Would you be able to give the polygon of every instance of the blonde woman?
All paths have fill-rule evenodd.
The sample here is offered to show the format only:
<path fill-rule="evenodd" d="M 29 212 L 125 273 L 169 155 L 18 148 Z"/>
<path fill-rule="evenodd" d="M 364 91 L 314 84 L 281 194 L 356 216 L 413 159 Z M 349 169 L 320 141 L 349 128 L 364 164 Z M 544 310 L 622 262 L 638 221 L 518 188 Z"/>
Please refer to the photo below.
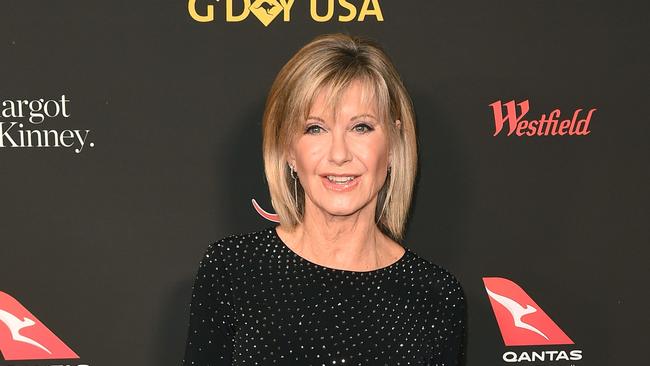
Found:
<path fill-rule="evenodd" d="M 417 163 L 415 120 L 410 98 L 395 68 L 381 47 L 372 40 L 341 34 L 319 36 L 299 50 L 279 72 L 269 92 L 263 119 L 263 150 L 265 170 L 273 205 L 281 224 L 253 232 L 228 236 L 210 245 L 200 265 L 194 285 L 184 365 L 458 365 L 464 356 L 465 301 L 460 283 L 448 272 L 401 245 L 412 195 Z"/>

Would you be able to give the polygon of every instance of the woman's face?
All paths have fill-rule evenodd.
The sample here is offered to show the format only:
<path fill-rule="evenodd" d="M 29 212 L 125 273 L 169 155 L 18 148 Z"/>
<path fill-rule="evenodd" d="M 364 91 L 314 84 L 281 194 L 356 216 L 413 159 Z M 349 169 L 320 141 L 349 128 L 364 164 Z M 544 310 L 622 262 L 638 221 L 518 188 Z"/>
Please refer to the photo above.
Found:
<path fill-rule="evenodd" d="M 324 101 L 326 90 L 320 91 L 310 109 L 309 115 L 291 148 L 289 154 L 289 163 L 297 168 L 299 181 L 305 192 L 305 210 L 319 209 L 323 213 L 332 216 L 348 216 L 365 209 L 374 218 L 377 194 L 385 182 L 389 160 L 387 132 L 377 117 L 377 112 L 371 100 L 366 104 L 362 103 L 361 96 L 362 84 L 356 80 L 345 90 L 335 116 L 326 107 Z"/>

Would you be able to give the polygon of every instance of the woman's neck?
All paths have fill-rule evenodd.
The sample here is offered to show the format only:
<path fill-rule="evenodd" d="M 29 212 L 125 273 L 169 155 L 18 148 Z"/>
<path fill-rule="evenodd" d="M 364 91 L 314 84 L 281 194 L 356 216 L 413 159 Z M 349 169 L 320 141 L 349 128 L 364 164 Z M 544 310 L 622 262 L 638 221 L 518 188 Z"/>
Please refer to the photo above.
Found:
<path fill-rule="evenodd" d="M 390 247 L 390 240 L 384 236 L 374 223 L 374 211 L 372 217 L 362 210 L 352 215 L 346 216 L 334 216 L 314 210 L 306 210 L 303 220 L 291 233 L 283 228 L 278 230 L 287 237 L 284 241 L 296 252 L 304 258 L 318 264 L 332 268 L 360 271 L 367 271 L 383 267 L 395 261 L 395 255 L 391 255 Z"/>

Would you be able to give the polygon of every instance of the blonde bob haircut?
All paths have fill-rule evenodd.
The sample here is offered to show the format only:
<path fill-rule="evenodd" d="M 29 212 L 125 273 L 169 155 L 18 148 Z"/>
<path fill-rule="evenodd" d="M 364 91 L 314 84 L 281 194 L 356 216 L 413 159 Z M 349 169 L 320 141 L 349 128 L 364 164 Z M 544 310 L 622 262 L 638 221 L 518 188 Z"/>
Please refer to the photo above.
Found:
<path fill-rule="evenodd" d="M 328 108 L 336 108 L 342 94 L 353 81 L 358 80 L 363 85 L 362 100 L 375 102 L 379 121 L 387 132 L 388 138 L 390 171 L 384 184 L 378 193 L 375 221 L 381 231 L 395 240 L 403 239 L 417 168 L 417 149 L 414 112 L 411 100 L 396 69 L 380 45 L 370 39 L 338 33 L 318 36 L 297 52 L 280 70 L 273 83 L 266 101 L 263 119 L 263 153 L 265 172 L 273 207 L 279 217 L 280 223 L 292 230 L 303 220 L 305 196 L 302 187 L 297 183 L 297 203 L 294 197 L 294 183 L 287 160 L 289 148 L 301 132 L 313 102 L 321 90 L 327 90 L 325 100 Z"/>

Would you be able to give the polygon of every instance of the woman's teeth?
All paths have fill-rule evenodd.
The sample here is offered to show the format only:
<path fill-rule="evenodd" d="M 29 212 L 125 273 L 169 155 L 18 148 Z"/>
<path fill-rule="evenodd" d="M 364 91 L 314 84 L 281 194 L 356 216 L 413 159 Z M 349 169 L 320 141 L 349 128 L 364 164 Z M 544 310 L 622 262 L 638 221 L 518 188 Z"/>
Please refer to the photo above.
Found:
<path fill-rule="evenodd" d="M 344 183 L 348 182 L 355 178 L 354 176 L 345 177 L 327 176 L 328 180 L 332 182 L 341 184 Z"/>

